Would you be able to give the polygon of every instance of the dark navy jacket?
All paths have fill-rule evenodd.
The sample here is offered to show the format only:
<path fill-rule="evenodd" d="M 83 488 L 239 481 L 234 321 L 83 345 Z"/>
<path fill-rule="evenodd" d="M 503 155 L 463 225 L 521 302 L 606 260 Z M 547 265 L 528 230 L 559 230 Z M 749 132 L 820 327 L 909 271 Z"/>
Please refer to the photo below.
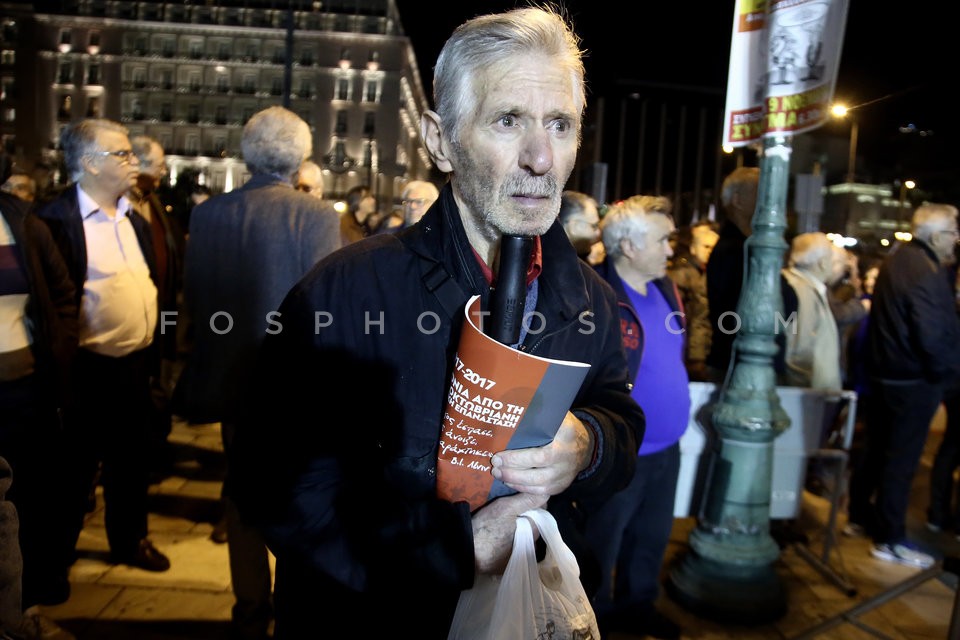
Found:
<path fill-rule="evenodd" d="M 621 327 L 622 340 L 629 368 L 631 385 L 634 381 L 639 371 L 645 345 L 643 328 L 624 288 L 622 282 L 613 265 L 608 258 L 594 268 L 614 290 L 617 296 Z M 652 283 L 662 293 L 672 312 L 684 313 L 676 285 L 668 276 L 654 279 Z M 687 322 L 685 316 L 678 316 L 682 329 L 687 330 Z"/>
<path fill-rule="evenodd" d="M 466 502 L 452 503 L 436 498 L 436 459 L 446 396 L 463 319 L 463 305 L 473 293 L 489 298 L 489 287 L 469 244 L 449 184 L 421 221 L 399 234 L 376 235 L 349 245 L 323 260 L 289 293 L 280 308 L 282 329 L 265 339 L 250 409 L 239 425 L 230 460 L 234 493 L 242 515 L 261 526 L 277 559 L 276 593 L 286 595 L 286 610 L 277 609 L 277 629 L 329 620 L 355 631 L 360 623 L 369 637 L 403 628 L 414 638 L 445 638 L 460 591 L 473 585 L 475 563 L 470 512 Z M 599 448 L 595 470 L 549 502 L 569 546 L 577 547 L 577 520 L 630 481 L 644 425 L 643 413 L 630 396 L 614 292 L 585 263 L 579 261 L 561 226 L 555 223 L 541 238 L 543 270 L 539 277 L 537 310 L 545 317 L 546 330 L 527 337 L 521 348 L 539 356 L 592 363 L 571 410 L 596 431 Z M 444 287 L 435 267 L 440 264 L 457 286 L 456 309 L 450 315 L 436 292 Z M 591 561 L 580 554 L 582 574 Z"/>

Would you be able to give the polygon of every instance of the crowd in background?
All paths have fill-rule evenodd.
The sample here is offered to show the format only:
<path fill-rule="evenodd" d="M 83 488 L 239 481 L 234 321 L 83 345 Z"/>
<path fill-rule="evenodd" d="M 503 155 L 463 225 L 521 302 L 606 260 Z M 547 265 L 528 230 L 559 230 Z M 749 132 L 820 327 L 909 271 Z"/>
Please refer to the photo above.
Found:
<path fill-rule="evenodd" d="M 253 116 L 243 130 L 243 155 L 252 176 L 240 189 L 213 195 L 190 173 L 169 185 L 162 145 L 109 120 L 81 120 L 65 128 L 61 142 L 71 183 L 56 192 L 23 173 L 7 176 L 0 191 L 0 323 L 0 406 L 0 525 L 19 521 L 19 545 L 1 536 L 0 586 L 3 630 L 15 637 L 69 640 L 73 636 L 42 613 L 70 596 L 69 573 L 93 489 L 102 484 L 111 562 L 162 573 L 171 563 L 147 531 L 147 487 L 170 464 L 167 441 L 173 416 L 220 424 L 228 464 L 222 499 L 224 520 L 213 536 L 229 545 L 236 637 L 263 639 L 275 612 L 267 543 L 295 557 L 346 568 L 337 585 L 323 583 L 315 566 L 284 564 L 285 580 L 301 588 L 286 619 L 309 614 L 308 595 L 321 594 L 355 606 L 342 585 L 390 579 L 359 574 L 375 564 L 344 547 L 336 559 L 314 557 L 311 536 L 324 527 L 360 527 L 342 535 L 377 543 L 360 521 L 292 523 L 261 505 L 267 525 L 253 527 L 237 504 L 254 494 L 232 467 L 239 426 L 250 419 L 248 389 L 272 389 L 287 401 L 270 406 L 294 423 L 296 402 L 307 402 L 309 376 L 275 367 L 264 380 L 263 362 L 283 365 L 292 353 L 334 357 L 338 380 L 385 353 L 421 364 L 397 383 L 401 406 L 376 408 L 387 422 L 401 412 L 413 425 L 426 426 L 418 380 L 425 370 L 440 381 L 449 373 L 426 345 L 370 340 L 361 348 L 350 329 L 338 328 L 329 345 L 309 336 L 316 308 L 338 307 L 356 314 L 367 297 L 410 313 L 404 277 L 438 310 L 463 297 L 465 283 L 488 293 L 495 253 L 486 235 L 503 222 L 477 213 L 468 229 L 450 222 L 451 212 L 495 198 L 471 172 L 479 165 L 455 143 L 448 154 L 443 112 L 427 117 L 428 141 L 439 165 L 463 183 L 463 192 L 419 180 L 406 183 L 396 207 L 384 211 L 368 184 L 349 189 L 341 215 L 324 196 L 322 171 L 314 162 L 307 124 L 289 110 L 274 106 Z M 602 628 L 677 639 L 681 627 L 655 608 L 680 468 L 679 442 L 689 422 L 691 381 L 723 383 L 736 359 L 736 332 L 723 330 L 738 311 L 760 170 L 742 166 L 725 178 L 720 195 L 721 222 L 699 221 L 677 228 L 669 197 L 642 193 L 605 206 L 583 192 L 563 191 L 558 208 L 537 219 L 538 250 L 552 257 L 546 268 L 532 260 L 528 295 L 563 318 L 565 299 L 584 297 L 609 312 L 610 335 L 570 339 L 572 347 L 607 365 L 581 399 L 618 411 L 575 411 L 563 421 L 579 468 L 556 456 L 561 481 L 542 490 L 574 520 L 579 482 L 606 488 L 585 526 L 583 545 L 597 561 L 584 567 L 584 580 L 596 578 L 593 604 Z M 941 402 L 948 406 L 949 428 L 935 464 L 928 527 L 939 532 L 957 527 L 953 472 L 960 462 L 960 410 L 955 381 L 960 371 L 960 326 L 956 306 L 957 209 L 927 203 L 913 215 L 913 238 L 882 257 L 839 248 L 821 232 L 792 235 L 780 276 L 783 317 L 792 320 L 777 340 L 776 373 L 779 384 L 834 392 L 855 390 L 863 411 L 847 533 L 873 537 L 872 555 L 883 560 L 926 569 L 934 560 L 907 540 L 904 524 L 910 484 L 934 413 Z M 413 475 L 429 439 L 395 442 L 392 434 L 363 434 L 387 459 L 382 479 L 357 478 L 322 455 L 292 471 L 282 466 L 296 452 L 296 436 L 288 450 L 247 426 L 276 472 L 270 483 L 288 483 L 319 501 L 330 484 L 352 481 L 380 490 L 391 473 Z M 472 516 L 426 504 L 422 513 L 383 515 L 404 522 L 430 517 L 457 541 Z M 633 434 L 642 433 L 619 486 L 603 474 Z M 478 539 L 495 529 L 499 546 L 510 536 L 489 524 L 512 514 L 472 515 Z M 295 328 L 276 338 L 271 314 L 282 308 Z M 443 268 L 460 262 L 470 256 L 459 284 Z M 472 562 L 442 586 L 449 591 L 473 571 Z M 422 543 L 420 537 L 386 527 L 381 535 Z M 463 550 L 444 548 L 423 560 L 459 558 Z M 516 473 L 501 459 L 494 463 L 500 479 Z M 323 378 L 323 384 L 351 396 L 346 384 Z M 420 505 L 423 486 L 403 497 Z M 331 514 L 345 507 L 325 497 Z M 606 452 L 583 457 L 588 444 Z M 304 508 L 297 493 L 291 510 Z"/>

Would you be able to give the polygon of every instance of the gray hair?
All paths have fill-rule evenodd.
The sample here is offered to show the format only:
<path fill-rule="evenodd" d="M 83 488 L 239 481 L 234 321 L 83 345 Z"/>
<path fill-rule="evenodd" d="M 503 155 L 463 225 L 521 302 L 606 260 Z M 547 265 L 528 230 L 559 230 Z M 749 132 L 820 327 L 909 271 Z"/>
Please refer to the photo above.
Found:
<path fill-rule="evenodd" d="M 253 115 L 244 127 L 241 144 L 244 161 L 252 173 L 270 174 L 287 181 L 295 175 L 302 162 L 312 154 L 312 140 L 309 127 L 298 115 L 282 107 L 274 106 L 265 109 Z"/>
<path fill-rule="evenodd" d="M 477 106 L 476 81 L 479 72 L 502 61 L 526 54 L 539 53 L 560 59 L 567 66 L 575 81 L 576 103 L 581 115 L 586 101 L 585 74 L 579 40 L 564 17 L 550 6 L 513 9 L 503 13 L 478 16 L 460 25 L 446 42 L 438 58 L 434 74 L 434 101 L 438 115 L 451 141 L 459 141 L 459 129 L 466 114 Z M 580 136 L 580 120 L 577 121 L 577 135 Z"/>
<path fill-rule="evenodd" d="M 833 261 L 833 244 L 823 232 L 811 232 L 798 235 L 792 240 L 789 258 L 789 265 L 801 269 L 808 270 L 825 257 Z"/>
<path fill-rule="evenodd" d="M 84 169 L 82 163 L 83 158 L 99 151 L 103 151 L 97 141 L 99 131 L 111 131 L 128 135 L 128 129 L 115 121 L 104 119 L 91 119 L 87 118 L 67 125 L 62 132 L 60 138 L 60 144 L 63 151 L 65 165 L 72 181 L 77 182 L 84 174 Z"/>
<path fill-rule="evenodd" d="M 958 208 L 950 204 L 928 203 L 917 208 L 913 215 L 911 223 L 913 235 L 922 241 L 929 241 L 934 233 L 945 230 L 949 221 L 958 217 Z"/>
<path fill-rule="evenodd" d="M 154 144 L 162 148 L 162 145 L 155 139 L 146 135 L 138 135 L 130 138 L 131 148 L 134 154 L 142 164 L 145 159 L 149 154 Z"/>
<path fill-rule="evenodd" d="M 760 170 L 756 167 L 738 167 L 724 178 L 721 189 L 721 205 L 726 211 L 733 201 L 736 194 L 740 192 L 751 192 L 756 191 L 758 187 Z"/>
<path fill-rule="evenodd" d="M 434 183 L 428 181 L 414 180 L 407 183 L 402 192 L 401 197 L 403 199 L 407 198 L 410 192 L 416 188 L 425 189 L 428 193 L 430 198 L 434 201 L 439 197 L 439 191 Z"/>
<path fill-rule="evenodd" d="M 612 205 L 608 210 L 601 222 L 602 241 L 608 257 L 615 258 L 622 255 L 621 244 L 622 240 L 646 235 L 650 228 L 652 215 L 663 215 L 662 212 L 650 211 L 643 208 L 636 199 L 632 198 Z"/>

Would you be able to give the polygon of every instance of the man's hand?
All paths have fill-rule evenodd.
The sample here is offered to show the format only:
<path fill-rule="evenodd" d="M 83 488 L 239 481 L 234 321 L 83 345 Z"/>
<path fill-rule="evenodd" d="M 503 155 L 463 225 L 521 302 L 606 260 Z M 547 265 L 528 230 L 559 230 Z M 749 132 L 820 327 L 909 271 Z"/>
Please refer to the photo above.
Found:
<path fill-rule="evenodd" d="M 532 509 L 545 507 L 548 497 L 521 493 L 496 499 L 475 512 L 472 517 L 476 571 L 481 574 L 490 573 L 502 573 L 510 556 L 516 528 L 516 519 L 518 515 Z"/>
<path fill-rule="evenodd" d="M 588 465 L 592 457 L 594 445 L 592 431 L 568 411 L 552 443 L 540 447 L 497 452 L 492 458 L 493 476 L 518 492 L 547 496 L 555 495 L 563 491 L 572 483 L 578 473 Z"/>

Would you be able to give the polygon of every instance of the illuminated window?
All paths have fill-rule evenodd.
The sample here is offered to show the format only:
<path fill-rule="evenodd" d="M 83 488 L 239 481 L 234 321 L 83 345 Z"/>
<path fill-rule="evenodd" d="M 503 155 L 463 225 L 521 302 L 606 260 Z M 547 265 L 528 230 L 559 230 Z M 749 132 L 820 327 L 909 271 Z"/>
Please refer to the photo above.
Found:
<path fill-rule="evenodd" d="M 0 64 L 7 65 L 13 65 L 15 62 L 15 50 L 5 49 L 0 52 Z"/>
<path fill-rule="evenodd" d="M 6 108 L 3 112 L 4 116 L 4 120 L 9 123 L 10 122 L 14 122 L 16 118 L 15 109 L 13 108 Z"/>
<path fill-rule="evenodd" d="M 348 114 L 346 110 L 339 110 L 336 115 L 335 135 L 340 136 L 346 136 L 348 129 Z"/>
<path fill-rule="evenodd" d="M 336 81 L 336 90 L 335 95 L 337 100 L 350 100 L 350 82 L 348 77 L 339 77 Z"/>

